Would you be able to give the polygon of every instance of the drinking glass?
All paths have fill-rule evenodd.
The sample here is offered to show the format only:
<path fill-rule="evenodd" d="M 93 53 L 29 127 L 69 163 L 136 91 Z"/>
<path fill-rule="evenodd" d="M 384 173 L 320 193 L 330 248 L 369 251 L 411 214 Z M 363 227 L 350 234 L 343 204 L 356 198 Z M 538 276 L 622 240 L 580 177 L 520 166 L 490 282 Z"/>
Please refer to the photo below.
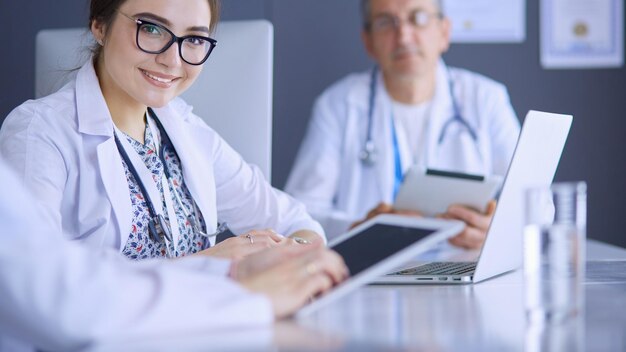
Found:
<path fill-rule="evenodd" d="M 529 322 L 559 323 L 582 314 L 584 298 L 581 284 L 584 279 L 586 224 L 586 182 L 572 182 L 570 183 L 556 183 L 549 187 L 537 187 L 528 189 L 525 196 L 525 213 L 523 269 L 524 276 L 526 316 Z"/>

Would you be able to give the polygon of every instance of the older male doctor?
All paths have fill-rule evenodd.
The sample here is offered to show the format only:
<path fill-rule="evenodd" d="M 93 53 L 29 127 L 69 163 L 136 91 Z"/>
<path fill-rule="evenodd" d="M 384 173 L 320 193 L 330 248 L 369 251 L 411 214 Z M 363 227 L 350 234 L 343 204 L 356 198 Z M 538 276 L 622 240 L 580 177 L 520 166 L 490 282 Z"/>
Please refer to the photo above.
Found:
<path fill-rule="evenodd" d="M 308 209 L 323 225 L 329 237 L 344 231 L 354 222 L 382 213 L 395 211 L 391 206 L 404 173 L 414 164 L 428 168 L 484 175 L 505 174 L 519 134 L 519 122 L 513 110 L 505 86 L 488 78 L 462 69 L 448 67 L 440 56 L 449 49 L 451 23 L 443 14 L 438 0 L 362 0 L 363 25 L 362 39 L 368 53 L 376 62 L 376 67 L 369 71 L 350 75 L 331 86 L 316 101 L 309 127 L 286 186 L 286 191 L 305 203 Z M 484 213 L 459 205 L 452 205 L 443 217 L 460 219 L 466 222 L 466 229 L 450 243 L 471 249 L 481 247 L 495 207 L 493 201 Z"/>

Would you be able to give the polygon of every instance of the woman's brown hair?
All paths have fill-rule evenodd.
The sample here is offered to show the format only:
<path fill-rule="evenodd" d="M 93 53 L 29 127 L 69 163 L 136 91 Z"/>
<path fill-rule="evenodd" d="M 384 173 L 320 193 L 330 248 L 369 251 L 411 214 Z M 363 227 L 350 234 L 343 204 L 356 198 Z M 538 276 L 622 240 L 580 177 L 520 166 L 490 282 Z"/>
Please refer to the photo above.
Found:
<path fill-rule="evenodd" d="M 89 29 L 95 21 L 105 25 L 107 32 L 115 17 L 117 11 L 126 0 L 91 0 L 90 6 L 89 23 Z M 214 31 L 219 20 L 220 4 L 220 0 L 207 0 L 209 4 L 211 14 L 210 23 L 210 32 Z M 97 59 L 100 56 L 102 49 L 101 45 L 96 44 L 92 49 L 93 56 Z"/>

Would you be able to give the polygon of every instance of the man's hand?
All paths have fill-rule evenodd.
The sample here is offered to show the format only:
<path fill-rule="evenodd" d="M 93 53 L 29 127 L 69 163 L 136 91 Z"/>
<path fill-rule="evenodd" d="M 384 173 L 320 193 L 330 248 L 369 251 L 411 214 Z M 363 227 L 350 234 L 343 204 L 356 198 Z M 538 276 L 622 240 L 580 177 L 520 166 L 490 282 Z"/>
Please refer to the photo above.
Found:
<path fill-rule="evenodd" d="M 450 243 L 456 246 L 468 249 L 477 249 L 481 248 L 485 240 L 487 232 L 494 214 L 496 207 L 496 201 L 493 200 L 488 203 L 485 213 L 482 213 L 470 208 L 460 205 L 451 205 L 446 213 L 441 215 L 440 217 L 446 219 L 454 219 L 464 221 L 467 225 L 462 232 L 449 240 Z"/>
<path fill-rule="evenodd" d="M 381 202 L 374 208 L 368 212 L 367 216 L 363 219 L 359 221 L 353 223 L 350 227 L 351 229 L 359 225 L 372 218 L 381 214 L 390 214 L 405 215 L 419 217 L 423 217 L 423 214 L 417 211 L 405 210 L 400 210 L 393 208 L 391 204 Z"/>

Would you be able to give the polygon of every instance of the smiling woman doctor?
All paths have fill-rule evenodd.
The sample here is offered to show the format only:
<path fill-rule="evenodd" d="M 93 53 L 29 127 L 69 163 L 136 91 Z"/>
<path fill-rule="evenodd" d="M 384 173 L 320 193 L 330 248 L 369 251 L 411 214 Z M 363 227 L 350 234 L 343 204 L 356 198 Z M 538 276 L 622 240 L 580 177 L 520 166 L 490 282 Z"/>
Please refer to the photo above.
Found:
<path fill-rule="evenodd" d="M 0 152 L 18 173 L 26 186 L 37 196 L 37 206 L 42 207 L 51 228 L 69 238 L 86 242 L 96 247 L 114 247 L 129 258 L 176 257 L 199 252 L 219 257 L 240 258 L 267 247 L 294 243 L 294 238 L 286 238 L 276 233 L 295 235 L 310 241 L 323 240 L 323 229 L 305 211 L 304 206 L 269 185 L 257 169 L 249 165 L 178 97 L 197 78 L 217 42 L 208 36 L 217 24 L 219 5 L 218 0 L 196 0 L 181 2 L 170 0 L 91 0 L 90 29 L 97 43 L 92 59 L 81 68 L 72 82 L 48 97 L 22 104 L 7 117 L 0 133 Z M 243 235 L 217 243 L 218 222 Z"/>
<path fill-rule="evenodd" d="M 449 48 L 450 22 L 442 13 L 440 0 L 362 0 L 363 20 L 362 40 L 370 57 L 376 61 L 376 67 L 367 72 L 350 75 L 327 89 L 316 101 L 310 123 L 285 189 L 307 205 L 308 210 L 322 223 L 328 236 L 345 231 L 350 224 L 385 212 L 395 212 L 391 205 L 405 172 L 414 164 L 427 168 L 485 175 L 505 175 L 519 132 L 519 123 L 511 106 L 505 87 L 489 78 L 461 69 L 448 67 L 440 57 Z M 451 206 L 443 217 L 462 219 L 467 225 L 463 233 L 451 240 L 453 244 L 469 248 L 480 248 L 495 207 L 493 201 L 484 214 L 460 205 Z"/>

